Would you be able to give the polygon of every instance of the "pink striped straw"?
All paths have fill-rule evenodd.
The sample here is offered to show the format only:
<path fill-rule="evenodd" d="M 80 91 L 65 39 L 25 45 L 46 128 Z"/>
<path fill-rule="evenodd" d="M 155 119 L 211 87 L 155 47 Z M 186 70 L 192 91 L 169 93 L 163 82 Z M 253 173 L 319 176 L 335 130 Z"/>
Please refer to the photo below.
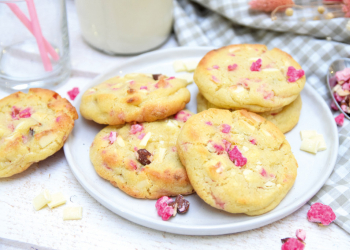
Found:
<path fill-rule="evenodd" d="M 32 23 L 32 27 L 33 33 L 36 39 L 40 53 L 42 60 L 44 65 L 45 71 L 52 71 L 52 65 L 49 58 L 44 44 L 42 32 L 40 26 L 40 25 L 35 7 L 33 0 L 26 0 L 27 5 L 30 17 Z"/>
<path fill-rule="evenodd" d="M 17 17 L 27 28 L 30 32 L 34 35 L 31 22 L 30 21 L 15 3 L 6 3 L 11 10 Z M 57 61 L 59 60 L 59 56 L 55 50 L 47 40 L 43 37 L 44 42 L 45 46 L 46 49 L 51 56 L 53 60 Z"/>

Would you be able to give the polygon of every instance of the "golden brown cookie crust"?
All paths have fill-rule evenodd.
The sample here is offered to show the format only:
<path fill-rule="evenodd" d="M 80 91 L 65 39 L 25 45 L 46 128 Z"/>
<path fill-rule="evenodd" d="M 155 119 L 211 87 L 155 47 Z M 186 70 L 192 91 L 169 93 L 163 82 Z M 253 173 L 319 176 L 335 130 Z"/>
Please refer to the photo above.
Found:
<path fill-rule="evenodd" d="M 33 88 L 27 94 L 20 92 L 14 93 L 0 100 L 0 177 L 8 177 L 22 172 L 34 163 L 45 159 L 61 149 L 63 145 L 74 126 L 74 122 L 78 117 L 77 112 L 70 102 L 53 91 L 45 89 Z"/>
<path fill-rule="evenodd" d="M 244 213 L 250 215 L 257 215 L 265 213 L 276 207 L 285 196 L 293 185 L 297 174 L 298 165 L 293 155 L 289 144 L 285 137 L 276 126 L 259 115 L 243 110 L 231 112 L 227 110 L 209 109 L 193 116 L 186 122 L 178 138 L 177 145 L 178 151 L 181 161 L 186 168 L 188 176 L 196 192 L 205 202 L 214 207 L 232 213 Z M 228 153 L 236 147 L 247 160 L 246 165 L 238 166 L 230 158 Z M 223 132 L 224 124 L 229 125 L 230 129 L 228 133 Z"/>
<path fill-rule="evenodd" d="M 158 80 L 154 80 L 152 75 L 140 74 L 128 74 L 123 77 L 114 77 L 86 91 L 82 97 L 82 101 L 80 107 L 80 111 L 83 117 L 101 124 L 117 125 L 129 122 L 149 122 L 165 118 L 174 114 L 183 109 L 190 100 L 190 93 L 186 87 L 188 83 L 184 80 L 165 76 L 160 76 Z"/>

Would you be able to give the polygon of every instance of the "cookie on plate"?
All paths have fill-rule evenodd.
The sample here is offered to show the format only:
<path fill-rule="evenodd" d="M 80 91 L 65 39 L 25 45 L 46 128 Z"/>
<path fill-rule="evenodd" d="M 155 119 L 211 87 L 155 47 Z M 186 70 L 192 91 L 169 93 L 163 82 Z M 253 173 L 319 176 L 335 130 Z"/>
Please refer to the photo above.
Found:
<path fill-rule="evenodd" d="M 232 213 L 244 213 L 250 215 L 257 215 L 265 213 L 276 207 L 292 187 L 296 178 L 298 164 L 285 137 L 276 126 L 257 114 L 243 110 L 232 111 L 219 109 L 209 109 L 193 116 L 187 121 L 179 135 L 177 143 L 178 153 L 181 160 L 187 171 L 188 176 L 196 192 L 205 202 L 214 207 Z"/>
<path fill-rule="evenodd" d="M 194 80 L 200 91 L 209 102 L 220 107 L 228 109 L 246 109 L 253 112 L 264 112 L 278 109 L 283 107 L 295 100 L 303 88 L 305 84 L 306 79 L 300 65 L 288 54 L 277 48 L 270 50 L 264 45 L 258 45 L 242 44 L 240 45 L 232 45 L 208 52 L 199 63 L 194 74 Z"/>
<path fill-rule="evenodd" d="M 185 195 L 193 193 L 193 189 L 190 183 L 185 169 L 179 159 L 176 146 L 177 137 L 186 120 L 193 114 L 188 111 L 180 111 L 178 114 L 165 120 L 150 122 L 112 126 L 108 126 L 97 134 L 90 149 L 90 159 L 97 173 L 103 178 L 129 195 L 136 198 L 155 199 L 165 196 L 175 196 L 179 194 Z"/>
<path fill-rule="evenodd" d="M 61 149 L 64 143 L 74 126 L 74 122 L 78 117 L 76 110 L 69 101 L 63 98 L 55 92 L 50 90 L 37 88 L 35 89 L 30 89 L 28 93 L 17 92 L 6 97 L 0 100 L 0 177 L 8 177 L 24 171 L 34 163 L 45 159 Z"/>
<path fill-rule="evenodd" d="M 184 80 L 173 77 L 168 77 L 164 75 L 128 74 L 123 77 L 116 76 L 86 91 L 82 97 L 82 101 L 80 107 L 80 112 L 85 118 L 101 124 L 117 125 L 129 122 L 149 122 L 165 118 L 169 116 L 173 115 L 183 109 L 190 100 L 190 93 L 186 87 L 188 83 Z"/>
<path fill-rule="evenodd" d="M 286 133 L 295 127 L 299 120 L 302 105 L 302 101 L 300 95 L 299 95 L 295 101 L 288 105 L 282 108 L 276 110 L 265 112 L 257 113 L 269 121 L 273 123 L 280 129 L 282 133 Z M 198 93 L 197 98 L 197 113 L 211 108 L 215 108 L 219 109 L 221 108 L 207 101 L 202 94 Z"/>

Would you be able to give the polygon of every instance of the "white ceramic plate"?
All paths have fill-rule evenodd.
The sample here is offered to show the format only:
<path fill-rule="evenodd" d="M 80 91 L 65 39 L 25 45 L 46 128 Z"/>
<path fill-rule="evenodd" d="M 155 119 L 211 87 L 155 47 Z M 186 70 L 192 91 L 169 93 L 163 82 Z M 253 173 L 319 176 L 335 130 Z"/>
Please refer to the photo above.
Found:
<path fill-rule="evenodd" d="M 178 234 L 195 235 L 218 235 L 239 232 L 264 226 L 280 219 L 292 213 L 305 204 L 325 183 L 332 171 L 335 163 L 338 149 L 338 138 L 336 125 L 329 109 L 325 102 L 310 86 L 306 85 L 301 94 L 303 105 L 299 123 L 293 130 L 286 134 L 288 140 L 299 165 L 297 178 L 293 187 L 287 195 L 275 209 L 265 214 L 253 217 L 241 214 L 232 214 L 213 208 L 205 203 L 195 194 L 186 197 L 190 202 L 190 210 L 184 215 L 178 215 L 165 222 L 157 215 L 154 200 L 144 200 L 132 198 L 113 186 L 107 181 L 97 175 L 89 158 L 89 148 L 96 134 L 104 127 L 81 117 L 76 121 L 75 127 L 64 147 L 64 151 L 70 166 L 75 176 L 88 193 L 110 210 L 123 217 L 138 224 L 155 229 Z M 82 89 L 81 93 L 93 86 L 116 75 L 135 72 L 154 73 L 162 73 L 171 76 L 181 75 L 175 73 L 172 67 L 173 60 L 200 60 L 211 48 L 203 47 L 201 48 L 179 48 L 157 51 L 136 57 L 121 65 L 113 67 L 100 75 Z M 328 149 L 313 155 L 299 150 L 301 142 L 299 132 L 306 129 L 313 129 L 324 135 Z M 194 83 L 188 87 L 191 92 L 192 98 L 187 107 L 196 114 L 196 97 L 198 89 Z M 77 108 L 81 101 L 81 94 L 75 103 Z"/>

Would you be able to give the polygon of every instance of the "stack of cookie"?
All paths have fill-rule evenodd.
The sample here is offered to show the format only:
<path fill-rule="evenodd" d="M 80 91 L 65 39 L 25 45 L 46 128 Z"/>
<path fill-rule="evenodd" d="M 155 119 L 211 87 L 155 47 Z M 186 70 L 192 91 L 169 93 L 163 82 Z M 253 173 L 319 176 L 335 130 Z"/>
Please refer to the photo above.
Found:
<path fill-rule="evenodd" d="M 286 132 L 292 129 L 298 122 L 301 108 L 301 99 L 299 95 L 305 84 L 304 73 L 299 64 L 288 54 L 278 49 L 268 51 L 265 45 L 246 45 L 232 45 L 211 51 L 204 56 L 198 65 L 194 74 L 194 80 L 198 87 L 200 92 L 197 98 L 198 114 L 192 116 L 186 123 L 180 133 L 177 143 L 179 156 L 186 169 L 190 180 L 196 192 L 205 202 L 214 207 L 232 213 L 244 213 L 250 215 L 258 215 L 268 212 L 278 205 L 294 184 L 297 174 L 298 165 L 290 146 L 282 132 Z"/>
<path fill-rule="evenodd" d="M 190 93 L 186 87 L 188 83 L 184 80 L 163 75 L 128 74 L 123 77 L 114 77 L 86 91 L 82 97 L 80 108 L 81 113 L 85 118 L 101 124 L 109 125 L 97 134 L 90 149 L 90 158 L 97 173 L 103 178 L 129 195 L 138 198 L 157 199 L 163 196 L 175 196 L 179 194 L 190 194 L 194 192 L 193 188 L 187 176 L 186 170 L 181 163 L 177 153 L 176 142 L 182 127 L 192 113 L 183 109 L 190 100 Z"/>
<path fill-rule="evenodd" d="M 305 84 L 305 79 L 304 72 L 299 64 L 288 54 L 276 48 L 269 51 L 265 45 L 256 45 L 242 44 L 240 45 L 232 45 L 211 51 L 205 55 L 198 65 L 194 75 L 194 80 L 198 87 L 200 92 L 197 98 L 198 108 L 198 112 L 211 108 L 218 108 L 234 110 L 243 109 L 257 113 L 273 123 L 284 133 L 290 131 L 297 123 L 299 119 L 302 102 L 299 95 Z"/>

